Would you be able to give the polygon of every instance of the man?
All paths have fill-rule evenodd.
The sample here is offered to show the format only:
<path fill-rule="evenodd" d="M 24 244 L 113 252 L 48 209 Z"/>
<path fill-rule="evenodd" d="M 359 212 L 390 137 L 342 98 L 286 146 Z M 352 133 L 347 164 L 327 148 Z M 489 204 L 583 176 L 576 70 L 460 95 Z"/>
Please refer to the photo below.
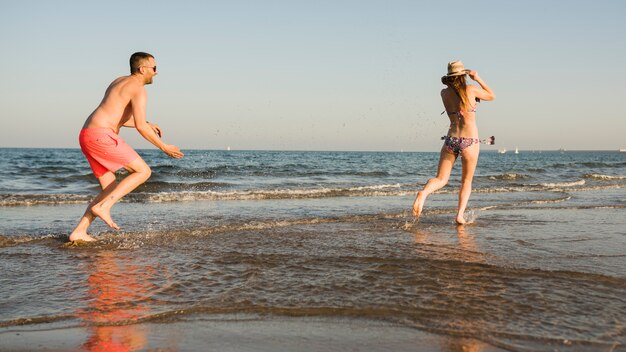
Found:
<path fill-rule="evenodd" d="M 80 146 L 103 190 L 89 205 L 79 223 L 69 237 L 70 241 L 92 241 L 96 240 L 87 234 L 87 229 L 96 217 L 101 218 L 110 228 L 120 229 L 110 216 L 110 208 L 124 196 L 148 179 L 152 172 L 144 161 L 118 134 L 121 126 L 134 127 L 147 140 L 172 158 L 182 158 L 184 154 L 176 146 L 166 144 L 160 139 L 161 130 L 157 125 L 149 124 L 146 120 L 146 109 L 147 93 L 144 86 L 152 83 L 153 77 L 157 75 L 157 67 L 153 55 L 137 51 L 130 58 L 130 75 L 118 78 L 110 84 L 101 103 L 85 122 L 79 136 Z M 123 167 L 131 173 L 119 182 L 116 181 L 114 172 Z"/>

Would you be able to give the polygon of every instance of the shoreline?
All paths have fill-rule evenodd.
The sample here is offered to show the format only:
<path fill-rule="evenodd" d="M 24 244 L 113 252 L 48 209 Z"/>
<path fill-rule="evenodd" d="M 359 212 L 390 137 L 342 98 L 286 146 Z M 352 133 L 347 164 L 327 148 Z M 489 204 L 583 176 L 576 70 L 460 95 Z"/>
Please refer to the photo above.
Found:
<path fill-rule="evenodd" d="M 468 351 L 499 352 L 505 350 L 475 339 L 441 335 L 391 323 L 373 320 L 325 317 L 310 318 L 231 316 L 204 316 L 187 317 L 176 321 L 152 322 L 119 326 L 95 326 L 37 329 L 17 327 L 0 329 L 0 350 L 21 351 L 52 350 L 56 351 L 99 350 L 122 348 L 129 350 L 173 350 L 266 351 L 391 351 Z"/>

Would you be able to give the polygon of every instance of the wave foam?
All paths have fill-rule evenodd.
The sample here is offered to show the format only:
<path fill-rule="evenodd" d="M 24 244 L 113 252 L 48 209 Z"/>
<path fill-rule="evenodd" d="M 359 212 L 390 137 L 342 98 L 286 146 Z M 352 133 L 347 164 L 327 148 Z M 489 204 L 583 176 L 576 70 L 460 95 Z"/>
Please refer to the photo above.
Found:
<path fill-rule="evenodd" d="M 306 199 L 332 198 L 339 197 L 400 197 L 414 195 L 420 185 L 397 183 L 339 188 L 326 187 L 316 188 L 230 190 L 177 190 L 149 192 L 136 191 L 123 198 L 121 202 L 144 203 L 190 202 L 197 201 L 223 201 L 236 200 L 240 201 L 255 200 Z M 612 184 L 596 184 L 586 185 L 586 180 L 582 179 L 577 181 L 534 184 L 491 185 L 474 188 L 473 193 L 499 193 L 561 191 L 565 192 L 574 191 L 589 191 L 606 189 L 625 188 L 626 184 L 619 182 Z M 95 195 L 66 194 L 0 194 L 0 207 L 75 204 L 87 204 Z M 458 187 L 450 186 L 436 192 L 442 194 L 458 194 Z M 611 177 L 610 180 L 617 176 L 599 175 L 603 177 Z"/>
<path fill-rule="evenodd" d="M 531 177 L 529 176 L 524 174 L 512 173 L 505 173 L 503 174 L 487 176 L 489 180 L 513 180 L 528 179 Z"/>
<path fill-rule="evenodd" d="M 45 205 L 68 204 L 88 203 L 94 196 L 70 194 L 0 194 L 0 206 L 22 206 Z"/>
<path fill-rule="evenodd" d="M 167 192 L 144 194 L 134 194 L 129 197 L 138 201 L 161 202 L 187 201 L 206 200 L 253 200 L 276 199 L 294 199 L 317 198 L 333 197 L 386 196 L 400 195 L 401 184 L 384 184 L 382 185 L 365 186 L 346 188 L 327 188 L 305 189 L 285 189 L 263 190 L 233 191 L 220 192 L 214 191 L 180 192 Z"/>
<path fill-rule="evenodd" d="M 585 184 L 585 180 L 581 180 L 577 181 L 570 182 L 552 183 L 544 183 L 540 184 L 541 186 L 551 188 L 565 188 L 570 187 L 581 186 Z"/>
<path fill-rule="evenodd" d="M 582 177 L 589 179 L 600 180 L 626 180 L 626 176 L 613 175 L 593 174 L 586 174 Z"/>

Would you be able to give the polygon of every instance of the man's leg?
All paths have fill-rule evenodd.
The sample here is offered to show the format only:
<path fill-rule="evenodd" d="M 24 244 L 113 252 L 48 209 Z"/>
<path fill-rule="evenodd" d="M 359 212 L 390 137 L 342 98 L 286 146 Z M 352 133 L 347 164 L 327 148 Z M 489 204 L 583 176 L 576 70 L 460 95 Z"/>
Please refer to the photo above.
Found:
<path fill-rule="evenodd" d="M 91 208 L 109 194 L 114 188 L 117 183 L 114 174 L 111 172 L 107 172 L 97 180 L 100 182 L 102 190 L 88 206 L 83 216 L 76 227 L 71 234 L 69 238 L 70 241 L 80 240 L 85 241 L 94 241 L 95 239 L 87 234 L 87 230 L 95 218 L 91 211 Z"/>
<path fill-rule="evenodd" d="M 91 213 L 95 216 L 99 217 L 109 226 L 115 229 L 119 229 L 119 227 L 112 219 L 110 215 L 110 210 L 112 206 L 124 196 L 146 181 L 151 176 L 151 171 L 149 167 L 142 158 L 139 157 L 124 167 L 131 173 L 113 187 L 101 200 L 91 207 Z"/>

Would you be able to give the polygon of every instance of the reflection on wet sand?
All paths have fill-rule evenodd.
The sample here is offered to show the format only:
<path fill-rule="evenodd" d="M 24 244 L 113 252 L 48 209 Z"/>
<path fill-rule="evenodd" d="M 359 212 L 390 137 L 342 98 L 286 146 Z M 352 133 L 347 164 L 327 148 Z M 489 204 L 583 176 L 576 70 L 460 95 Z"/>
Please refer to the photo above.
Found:
<path fill-rule="evenodd" d="M 416 229 L 413 231 L 414 235 L 414 242 L 419 245 L 423 245 L 428 247 L 437 252 L 437 257 L 444 257 L 448 259 L 476 263 L 485 263 L 487 254 L 477 245 L 474 233 L 475 229 L 470 226 L 464 225 L 456 225 L 456 233 L 450 232 L 445 232 L 440 228 L 434 231 L 428 228 L 424 229 Z M 417 250 L 424 250 L 423 246 L 419 246 Z"/>
<path fill-rule="evenodd" d="M 491 346 L 485 343 L 475 340 L 463 340 L 451 339 L 444 339 L 445 341 L 441 347 L 441 351 L 456 352 L 480 352 L 490 348 Z"/>
<path fill-rule="evenodd" d="M 485 255 L 475 241 L 475 236 L 472 231 L 465 225 L 456 225 L 456 236 L 451 233 L 442 233 L 441 230 L 432 232 L 428 229 L 414 231 L 414 237 L 415 243 L 419 245 L 435 245 L 435 251 L 441 251 L 441 258 L 463 262 L 474 263 L 478 263 L 485 262 Z M 446 337 L 441 340 L 440 346 L 442 351 L 467 352 L 479 352 L 492 347 L 488 344 L 477 340 L 453 339 Z M 473 287 L 481 291 L 481 287 L 476 287 L 476 281 L 471 278 L 464 277 L 460 277 L 456 280 L 462 285 L 466 284 L 468 290 Z M 473 330 L 474 321 L 456 321 L 455 325 L 462 330 L 464 325 L 468 330 Z"/>
<path fill-rule="evenodd" d="M 95 255 L 88 268 L 89 276 L 87 280 L 88 288 L 87 307 L 76 314 L 90 327 L 91 333 L 82 347 L 89 351 L 134 351 L 146 347 L 147 341 L 147 334 L 145 326 L 132 323 L 149 314 L 149 305 L 145 302 L 150 299 L 150 292 L 154 290 L 154 284 L 150 281 L 155 275 L 154 267 L 143 265 L 137 265 L 121 253 L 113 251 L 104 251 Z"/>
<path fill-rule="evenodd" d="M 470 232 L 466 232 L 466 226 L 462 225 L 457 225 L 456 228 L 458 241 L 460 248 L 464 250 L 466 255 L 470 255 L 473 258 L 477 258 L 477 254 L 482 258 L 483 254 L 476 244 L 475 240 L 475 236 Z"/>

